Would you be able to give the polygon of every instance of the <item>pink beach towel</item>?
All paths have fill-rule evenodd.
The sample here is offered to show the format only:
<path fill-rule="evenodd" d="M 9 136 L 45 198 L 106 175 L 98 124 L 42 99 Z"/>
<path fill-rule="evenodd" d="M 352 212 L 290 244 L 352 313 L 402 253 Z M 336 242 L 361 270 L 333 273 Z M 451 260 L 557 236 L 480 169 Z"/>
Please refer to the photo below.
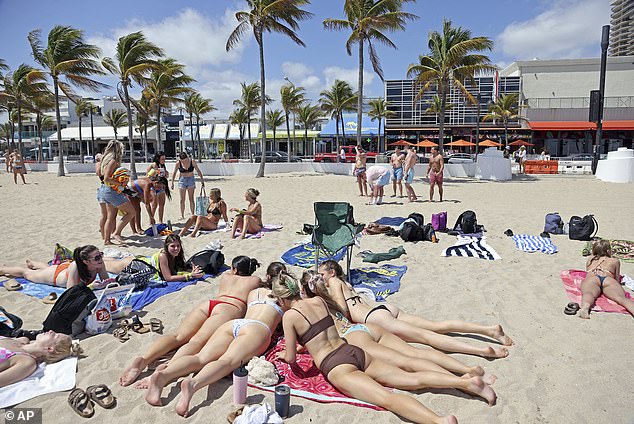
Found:
<path fill-rule="evenodd" d="M 571 301 L 581 304 L 581 298 L 582 296 L 580 286 L 586 275 L 586 271 L 572 270 L 567 270 L 561 271 L 560 275 L 566 292 Z M 628 314 L 627 310 L 615 302 L 609 299 L 602 294 L 598 297 L 592 310 L 595 312 L 611 312 Z M 631 297 L 630 293 L 626 291 L 625 294 L 627 298 Z"/>
<path fill-rule="evenodd" d="M 342 403 L 379 410 L 384 410 L 374 405 L 355 399 L 347 397 L 331 385 L 315 365 L 311 356 L 307 353 L 297 353 L 296 364 L 288 364 L 276 358 L 276 353 L 282 351 L 285 347 L 285 341 L 282 337 L 275 347 L 265 354 L 265 359 L 275 365 L 280 375 L 284 377 L 283 383 L 291 386 L 291 395 L 322 403 Z M 273 392 L 275 387 L 273 386 L 264 386 L 249 384 L 250 386 L 258 388 L 262 390 Z"/>

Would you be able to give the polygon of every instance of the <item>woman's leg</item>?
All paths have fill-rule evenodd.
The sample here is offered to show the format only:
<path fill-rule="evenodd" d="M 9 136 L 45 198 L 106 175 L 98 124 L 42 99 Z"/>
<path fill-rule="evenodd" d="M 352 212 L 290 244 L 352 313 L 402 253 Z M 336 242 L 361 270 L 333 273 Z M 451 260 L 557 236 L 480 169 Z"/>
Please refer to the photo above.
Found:
<path fill-rule="evenodd" d="M 164 212 L 166 200 L 166 193 L 164 192 L 160 192 L 157 197 L 158 203 L 158 215 L 159 221 L 160 223 L 164 223 Z"/>
<path fill-rule="evenodd" d="M 99 203 L 100 207 L 100 211 L 101 213 L 99 225 L 101 237 L 104 238 L 105 234 L 105 226 L 108 214 L 107 209 L 107 207 L 105 203 Z"/>
<path fill-rule="evenodd" d="M 187 189 L 183 188 L 179 188 L 180 209 L 181 213 L 181 219 L 184 219 L 185 202 Z M 193 216 L 193 211 L 192 214 Z"/>
<path fill-rule="evenodd" d="M 193 215 L 189 218 L 188 218 L 182 230 L 180 231 L 179 236 L 182 237 L 186 234 L 189 229 L 196 221 L 197 217 L 194 215 Z"/>
<path fill-rule="evenodd" d="M 237 215 L 234 219 L 232 227 L 231 238 L 235 238 L 236 232 L 236 231 L 239 227 L 242 230 L 243 227 L 244 217 L 243 215 Z"/>
<path fill-rule="evenodd" d="M 22 267 L 12 267 L 0 266 L 0 275 L 6 275 L 19 278 L 24 278 L 34 283 L 37 283 L 50 285 L 54 285 L 54 275 L 57 266 L 50 266 L 44 269 L 33 269 Z"/>
<path fill-rule="evenodd" d="M 187 194 L 189 199 L 190 211 L 193 216 L 195 210 L 195 206 L 194 195 L 195 187 L 190 187 L 188 188 L 187 189 Z"/>
<path fill-rule="evenodd" d="M 130 202 L 134 209 L 135 214 L 134 215 L 135 220 L 136 224 L 136 231 L 133 226 L 133 232 L 137 234 L 144 234 L 143 229 L 142 231 L 141 210 L 141 201 L 138 199 L 131 199 Z"/>
<path fill-rule="evenodd" d="M 17 173 L 15 169 L 13 170 L 14 182 L 17 186 Z"/>
<path fill-rule="evenodd" d="M 108 273 L 116 274 L 120 274 L 126 266 L 127 267 L 131 262 L 135 257 L 131 256 L 120 259 L 108 258 L 104 258 L 104 264 Z"/>
<path fill-rule="evenodd" d="M 117 212 L 117 208 L 107 202 L 106 206 L 107 210 L 107 218 L 104 229 L 104 244 L 108 245 L 113 244 L 111 240 L 111 236 L 115 229 L 116 223 Z"/>
<path fill-rule="evenodd" d="M 626 309 L 630 314 L 634 316 L 634 302 L 631 300 L 625 297 L 625 292 L 624 290 L 617 281 L 608 277 L 606 278 L 603 291 L 605 296 L 617 303 Z"/>
<path fill-rule="evenodd" d="M 580 286 L 582 294 L 581 305 L 579 312 L 579 318 L 589 319 L 590 309 L 594 303 L 596 299 L 601 293 L 598 277 L 592 274 L 588 274 L 584 280 L 582 281 Z"/>
<path fill-rule="evenodd" d="M 193 230 L 192 229 L 191 237 L 196 237 L 200 229 L 209 231 L 217 229 L 217 223 L 206 217 L 202 216 L 198 216 L 196 220 L 196 224 Z"/>
<path fill-rule="evenodd" d="M 118 207 L 126 213 L 121 219 L 116 227 L 115 233 L 113 235 L 114 238 L 120 242 L 124 242 L 121 236 L 122 229 L 129 223 L 133 216 L 134 216 L 135 212 L 134 208 L 129 201 Z"/>
<path fill-rule="evenodd" d="M 28 258 L 24 261 L 26 262 L 28 268 L 33 270 L 38 269 L 45 269 L 51 266 L 44 262 L 35 261 Z"/>
<path fill-rule="evenodd" d="M 209 302 L 203 302 L 196 307 L 182 322 L 175 333 L 162 336 L 152 344 L 143 356 L 136 357 L 124 371 L 119 380 L 121 386 L 127 386 L 134 382 L 142 371 L 146 368 L 148 364 L 156 360 L 167 353 L 187 343 L 196 332 L 203 324 L 207 317 Z"/>

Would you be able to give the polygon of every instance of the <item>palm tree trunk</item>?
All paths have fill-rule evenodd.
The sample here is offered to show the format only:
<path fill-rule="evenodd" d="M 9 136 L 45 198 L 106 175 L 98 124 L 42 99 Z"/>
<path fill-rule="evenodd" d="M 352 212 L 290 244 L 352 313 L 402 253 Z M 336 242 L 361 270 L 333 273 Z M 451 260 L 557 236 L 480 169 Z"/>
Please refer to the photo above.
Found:
<path fill-rule="evenodd" d="M 20 155 L 23 155 L 23 150 L 22 131 L 22 125 L 21 106 L 21 102 L 19 98 L 18 98 L 17 102 L 18 124 L 18 143 Z"/>
<path fill-rule="evenodd" d="M 195 157 L 195 152 L 193 126 L 193 113 L 190 112 L 189 116 L 190 118 L 190 137 L 192 144 L 192 157 Z"/>
<path fill-rule="evenodd" d="M 126 104 L 126 108 L 128 123 L 128 131 L 130 151 L 130 167 L 132 181 L 137 179 L 137 177 L 134 151 L 133 134 L 133 129 L 132 112 L 131 108 L 130 101 L 127 84 L 123 84 L 125 96 Z"/>
<path fill-rule="evenodd" d="M 144 127 L 144 132 L 145 146 L 144 150 L 145 158 L 144 157 L 146 164 L 148 161 L 148 126 L 149 124 L 146 120 Z M 158 151 L 158 147 L 157 145 L 157 150 L 155 151 Z"/>
<path fill-rule="evenodd" d="M 259 168 L 255 178 L 263 177 L 265 169 L 266 161 L 265 147 L 266 141 L 266 127 L 265 110 L 266 106 L 265 83 L 265 65 L 264 58 L 263 35 L 261 30 L 259 30 L 259 48 L 260 70 L 261 105 L 260 106 L 260 121 L 262 137 L 261 140 L 261 159 Z"/>
<path fill-rule="evenodd" d="M 82 120 L 80 115 L 79 120 L 79 135 L 80 155 L 80 163 L 84 163 L 83 141 L 82 136 Z"/>
<path fill-rule="evenodd" d="M 439 150 L 442 154 L 443 150 L 444 140 L 444 122 L 445 118 L 446 100 L 447 94 L 443 85 L 441 96 L 441 107 L 439 113 Z"/>
<path fill-rule="evenodd" d="M 93 116 L 93 107 L 91 104 L 90 109 L 90 118 L 91 138 L 91 153 L 94 159 L 95 155 L 96 156 L 94 139 L 94 135 Z"/>
<path fill-rule="evenodd" d="M 160 150 L 164 150 L 165 149 L 161 149 L 161 136 L 160 131 L 161 133 L 160 122 L 161 109 L 159 105 L 159 107 L 157 107 L 157 112 L 156 116 L 157 122 L 156 134 L 157 132 L 156 139 L 156 145 L 155 152 Z M 147 157 L 147 153 L 146 151 L 146 155 Z"/>
<path fill-rule="evenodd" d="M 39 152 L 38 163 L 42 163 L 43 159 L 43 142 L 42 137 L 43 133 L 41 124 L 42 118 L 41 113 L 37 112 L 36 120 L 38 123 L 38 128 L 39 148 Z"/>
<path fill-rule="evenodd" d="M 357 145 L 360 146 L 361 144 L 362 116 L 363 112 L 363 78 L 364 56 L 364 51 L 363 40 L 362 36 L 359 40 L 359 62 L 358 85 L 357 124 Z"/>
<path fill-rule="evenodd" d="M 505 134 L 505 147 L 509 146 L 508 145 L 508 122 L 505 118 L 504 122 Z"/>
<path fill-rule="evenodd" d="M 343 117 L 343 112 L 340 112 L 340 117 L 342 133 L 342 146 L 346 144 L 345 143 L 346 138 L 344 122 Z"/>
<path fill-rule="evenodd" d="M 339 114 L 337 111 L 335 119 L 336 123 L 336 128 L 335 151 L 338 158 L 339 152 L 339 147 L 340 143 L 339 136 Z"/>
<path fill-rule="evenodd" d="M 291 152 L 290 128 L 289 121 L 289 116 L 288 111 L 285 110 L 285 117 L 287 133 L 287 157 L 288 155 L 287 161 L 290 162 Z"/>
<path fill-rule="evenodd" d="M 203 152 L 200 134 L 200 119 L 198 115 L 196 115 L 197 129 L 197 134 L 198 154 L 198 161 L 201 162 L 202 160 L 202 150 Z"/>
<path fill-rule="evenodd" d="M 11 149 L 15 149 L 15 123 L 11 120 L 7 121 L 10 123 L 11 131 Z M 10 111 L 9 113 L 9 117 L 11 115 Z"/>
<path fill-rule="evenodd" d="M 58 151 L 59 156 L 58 169 L 57 177 L 65 176 L 64 166 L 63 151 L 63 146 L 61 134 L 61 116 L 59 106 L 59 94 L 58 79 L 57 77 L 53 77 L 55 104 L 56 117 L 57 129 Z"/>
<path fill-rule="evenodd" d="M 378 143 L 377 150 L 380 151 L 381 151 L 381 120 L 382 120 L 381 116 L 379 116 L 378 129 Z"/>

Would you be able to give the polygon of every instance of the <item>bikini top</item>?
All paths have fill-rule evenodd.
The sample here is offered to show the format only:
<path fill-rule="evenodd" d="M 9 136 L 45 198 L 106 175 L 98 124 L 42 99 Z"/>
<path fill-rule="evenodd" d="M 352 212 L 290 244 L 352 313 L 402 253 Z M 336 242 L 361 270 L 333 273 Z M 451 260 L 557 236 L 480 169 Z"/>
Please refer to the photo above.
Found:
<path fill-rule="evenodd" d="M 33 356 L 25 352 L 15 352 L 10 350 L 6 348 L 0 347 L 0 363 L 4 362 L 8 360 L 12 357 L 19 354 L 26 355 L 31 357 L 35 359 Z M 0 336 L 0 340 L 5 339 L 9 338 L 8 337 Z"/>
<path fill-rule="evenodd" d="M 331 315 L 328 313 L 326 316 L 315 323 L 314 324 L 309 321 L 304 314 L 295 308 L 290 308 L 297 312 L 307 321 L 309 325 L 309 329 L 302 335 L 298 335 L 298 342 L 303 346 L 304 346 L 319 334 L 325 331 L 329 328 L 335 325 Z M 328 309 L 324 301 L 324 307 L 325 305 L 328 312 Z"/>
<path fill-rule="evenodd" d="M 190 164 L 188 168 L 186 170 L 183 166 L 182 163 L 183 162 L 179 160 L 179 170 L 182 174 L 183 173 L 193 172 L 194 170 L 193 160 L 190 159 Z"/>
<path fill-rule="evenodd" d="M 221 212 L 218 206 L 216 206 L 210 213 L 215 216 L 221 216 Z"/>
<path fill-rule="evenodd" d="M 606 260 L 602 260 L 604 261 L 599 262 L 595 268 L 593 270 L 589 271 L 597 275 L 597 271 L 603 272 L 603 273 L 607 274 L 613 278 L 615 278 L 614 273 L 608 270 L 601 268 L 601 264 Z"/>
<path fill-rule="evenodd" d="M 357 302 L 361 303 L 361 297 L 358 295 L 354 295 L 352 296 L 345 299 L 346 304 L 349 300 L 353 301 L 352 305 L 350 306 L 354 306 L 358 303 Z"/>
<path fill-rule="evenodd" d="M 273 308 L 277 311 L 280 316 L 283 316 L 284 312 L 280 307 L 280 306 L 273 301 L 267 300 L 262 299 L 261 301 L 259 297 L 260 292 L 258 289 L 257 295 L 257 299 L 251 302 L 249 302 L 247 306 L 250 307 L 254 305 L 265 304 Z"/>

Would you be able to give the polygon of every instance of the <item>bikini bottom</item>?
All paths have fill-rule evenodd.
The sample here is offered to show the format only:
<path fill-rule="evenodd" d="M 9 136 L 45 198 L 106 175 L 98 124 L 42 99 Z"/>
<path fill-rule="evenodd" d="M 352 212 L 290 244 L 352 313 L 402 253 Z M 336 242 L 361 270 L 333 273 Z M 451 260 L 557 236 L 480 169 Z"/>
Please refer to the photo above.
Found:
<path fill-rule="evenodd" d="M 346 343 L 340 346 L 328 354 L 322 361 L 320 365 L 320 370 L 327 380 L 328 378 L 328 374 L 336 367 L 340 365 L 347 364 L 355 366 L 358 370 L 363 371 L 365 368 L 365 354 L 363 350 L 356 346 L 348 344 Z"/>

